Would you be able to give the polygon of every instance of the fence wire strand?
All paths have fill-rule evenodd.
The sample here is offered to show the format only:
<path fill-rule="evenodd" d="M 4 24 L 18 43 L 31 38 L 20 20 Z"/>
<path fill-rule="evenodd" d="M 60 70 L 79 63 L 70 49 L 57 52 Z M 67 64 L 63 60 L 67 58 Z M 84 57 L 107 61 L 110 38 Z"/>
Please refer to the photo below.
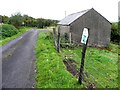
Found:
<path fill-rule="evenodd" d="M 91 52 L 92 52 L 91 48 L 88 53 L 88 51 L 86 51 L 87 55 L 84 57 L 86 57 L 85 61 L 84 70 L 84 80 L 88 80 L 88 81 L 89 83 L 93 83 L 97 84 L 97 87 L 104 88 L 117 88 L 118 87 L 118 83 L 113 81 L 109 79 L 109 75 L 107 75 L 107 71 L 106 74 L 104 74 L 100 72 L 99 73 L 99 68 L 96 68 L 96 66 L 99 65 L 102 67 L 100 69 L 104 71 L 105 70 L 106 70 L 106 65 L 111 65 L 111 63 L 114 63 L 115 64 L 117 60 L 107 60 L 109 61 L 105 63 L 105 64 L 98 61 L 95 63 L 96 64 L 95 66 L 94 64 L 94 63 L 90 63 L 86 62 L 92 59 L 90 58 L 92 54 Z M 97 79 L 95 75 L 94 77 L 94 73 L 90 72 L 87 68 L 91 68 L 91 72 L 92 71 L 96 73 L 97 73 L 98 76 Z M 87 72 L 89 74 L 89 78 L 85 73 Z M 114 71 L 114 74 L 118 74 L 117 71 Z M 99 76 L 102 77 L 100 82 Z M 76 46 L 78 42 L 74 41 L 75 44 L 76 42 Z M 89 67 L 89 65 L 90 64 L 92 64 L 90 66 L 93 66 L 91 67 Z M 92 82 L 90 81 L 89 80 L 91 80 L 92 78 Z M 65 41 L 62 42 L 67 43 Z M 109 86 L 109 84 L 111 85 L 113 86 Z M 113 74 L 112 70 L 111 73 Z M 104 82 L 101 81 L 104 80 Z M 95 46 L 97 45 L 92 45 Z M 94 59 L 93 62 L 95 61 Z M 99 83 L 98 81 L 99 78 Z M 107 67 L 109 68 L 111 67 Z M 108 69 L 110 70 L 112 69 Z"/>
<path fill-rule="evenodd" d="M 118 83 L 113 81 L 109 79 L 109 74 L 108 76 L 106 71 L 106 74 L 106 75 L 100 72 L 99 73 L 99 68 L 95 68 L 97 67 L 95 66 L 100 65 L 101 66 L 100 69 L 104 71 L 105 70 L 106 70 L 106 65 L 111 65 L 111 61 L 113 64 L 113 62 L 115 63 L 118 61 L 116 60 L 110 60 L 104 64 L 105 63 L 97 62 L 96 62 L 94 66 L 94 63 L 87 62 L 93 59 L 91 59 L 91 58 L 93 50 L 92 52 L 92 49 L 90 49 L 88 53 L 88 51 L 86 51 L 87 55 L 84 57 L 86 58 L 84 64 L 85 62 L 84 66 L 84 70 L 83 73 L 84 81 L 83 81 L 86 85 L 86 83 L 90 84 L 94 84 L 92 83 L 96 84 L 97 87 L 102 88 L 108 88 L 106 87 L 111 88 L 118 88 Z M 64 37 L 60 39 L 61 41 L 61 45 L 67 43 L 66 45 L 74 45 L 72 46 L 74 47 L 79 46 L 83 44 L 77 44 L 81 41 L 79 40 L 80 41 L 75 41 L 71 40 L 72 43 L 70 44 L 70 42 L 64 39 Z M 99 76 L 103 78 L 100 79 L 102 80 L 98 82 Z M 98 45 L 94 44 L 91 46 L 95 47 Z M 117 76 L 118 72 L 116 71 L 113 73 L 116 74 Z M 93 74 L 96 73 L 97 73 L 98 76 L 97 77 Z M 89 71 L 88 67 L 89 68 L 92 70 L 90 71 Z M 98 43 L 102 44 L 104 43 L 100 42 Z M 79 70 L 78 68 L 78 73 L 76 74 L 79 74 Z M 72 68 L 69 63 L 68 63 L 71 68 Z M 92 66 L 92 67 L 89 67 L 89 65 Z M 95 73 L 90 72 L 93 71 Z M 111 85 L 113 86 L 109 86 L 109 84 Z M 104 82 L 101 81 L 104 80 Z M 94 59 L 93 62 L 95 61 Z M 108 68 L 110 68 L 109 66 Z M 110 72 L 112 73 L 114 72 Z M 81 51 L 82 53 L 82 50 Z M 81 56 L 81 53 L 80 54 Z M 116 67 L 117 69 L 117 66 Z"/>

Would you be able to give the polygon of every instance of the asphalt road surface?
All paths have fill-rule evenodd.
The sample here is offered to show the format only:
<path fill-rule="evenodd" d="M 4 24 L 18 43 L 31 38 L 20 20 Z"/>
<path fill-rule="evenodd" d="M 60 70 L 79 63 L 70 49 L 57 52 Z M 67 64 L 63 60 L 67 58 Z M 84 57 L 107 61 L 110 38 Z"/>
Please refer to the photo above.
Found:
<path fill-rule="evenodd" d="M 35 80 L 34 75 L 35 77 L 35 64 L 34 66 L 35 58 L 35 52 L 34 52 L 36 40 L 39 32 L 42 32 L 42 31 L 42 30 L 39 30 L 33 29 L 25 33 L 19 37 L 17 39 L 13 40 L 2 47 L 1 46 L 0 48 L 2 48 L 2 88 L 32 88 L 34 86 Z M 45 32 L 47 31 L 43 31 L 43 32 Z"/>

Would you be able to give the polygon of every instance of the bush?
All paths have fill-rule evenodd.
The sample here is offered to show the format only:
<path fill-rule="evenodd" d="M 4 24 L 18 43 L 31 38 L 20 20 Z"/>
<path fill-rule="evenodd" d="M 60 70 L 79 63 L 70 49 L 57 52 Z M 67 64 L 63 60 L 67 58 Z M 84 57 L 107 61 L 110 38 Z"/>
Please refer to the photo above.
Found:
<path fill-rule="evenodd" d="M 18 33 L 19 32 L 18 29 L 16 29 L 13 25 L 3 24 L 1 27 L 0 31 L 2 35 L 2 39 L 4 39 L 8 37 L 10 37 Z"/>
<path fill-rule="evenodd" d="M 111 38 L 111 41 L 115 42 L 119 42 L 120 40 L 120 31 L 118 23 L 112 23 Z"/>

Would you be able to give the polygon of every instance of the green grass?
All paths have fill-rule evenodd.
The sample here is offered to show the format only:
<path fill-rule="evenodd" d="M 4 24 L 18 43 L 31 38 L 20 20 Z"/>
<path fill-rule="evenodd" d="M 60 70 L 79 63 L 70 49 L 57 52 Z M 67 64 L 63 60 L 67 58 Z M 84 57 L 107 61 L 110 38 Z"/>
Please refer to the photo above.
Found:
<path fill-rule="evenodd" d="M 89 86 L 90 84 L 94 84 L 96 88 L 117 88 L 118 86 L 118 68 L 117 63 L 118 65 L 117 59 L 118 61 L 117 46 L 119 45 L 111 44 L 112 45 L 108 48 L 110 49 L 100 49 L 88 47 L 87 50 L 86 54 L 85 63 L 84 74 L 85 72 L 84 80 L 82 85 L 79 85 L 76 77 L 75 77 L 66 70 L 66 66 L 64 65 L 63 61 L 66 56 L 71 59 L 75 60 L 78 63 L 75 63 L 79 71 L 81 59 L 81 55 L 82 47 L 70 48 L 63 48 L 61 49 L 61 53 L 57 53 L 57 52 L 54 47 L 53 42 L 53 38 L 51 37 L 46 33 L 40 33 L 40 34 L 37 41 L 36 48 L 36 66 L 37 70 L 36 77 L 36 83 L 35 87 L 38 88 L 81 88 Z"/>
<path fill-rule="evenodd" d="M 82 84 L 81 86 L 77 83 L 77 79 L 74 77 L 67 71 L 60 54 L 57 53 L 54 47 L 52 38 L 47 35 L 49 34 L 45 33 L 40 33 L 37 41 L 36 50 L 35 48 L 36 52 L 36 66 L 37 70 L 36 77 L 36 83 L 35 87 L 38 88 L 82 88 L 83 86 Z"/>
<path fill-rule="evenodd" d="M 86 73 L 84 79 L 85 79 L 83 83 L 86 86 L 88 86 L 88 84 L 96 84 L 94 85 L 98 88 L 117 88 L 118 86 L 118 64 L 117 66 L 118 62 L 117 63 L 118 59 L 118 54 L 117 54 L 115 49 L 114 51 L 116 52 L 114 53 L 104 49 L 88 48 L 87 49 L 85 61 L 85 67 L 84 72 Z M 63 49 L 62 53 L 62 57 L 63 56 L 71 54 L 74 54 L 74 56 L 68 58 L 75 60 L 78 64 L 76 64 L 78 69 L 79 68 L 80 68 L 81 57 L 81 53 L 82 49 L 80 46 L 79 48 L 69 49 Z M 118 45 L 113 45 L 116 46 Z"/>
<path fill-rule="evenodd" d="M 118 45 L 118 43 L 115 44 L 111 42 L 107 49 L 108 50 L 114 53 L 116 53 L 120 52 L 118 48 L 119 43 Z"/>
<path fill-rule="evenodd" d="M 3 39 L 0 40 L 0 46 L 1 46 L 16 38 L 25 32 L 26 32 L 31 29 L 28 27 L 21 27 L 23 28 L 19 29 L 19 33 L 17 33 L 17 34 L 7 38 Z"/>

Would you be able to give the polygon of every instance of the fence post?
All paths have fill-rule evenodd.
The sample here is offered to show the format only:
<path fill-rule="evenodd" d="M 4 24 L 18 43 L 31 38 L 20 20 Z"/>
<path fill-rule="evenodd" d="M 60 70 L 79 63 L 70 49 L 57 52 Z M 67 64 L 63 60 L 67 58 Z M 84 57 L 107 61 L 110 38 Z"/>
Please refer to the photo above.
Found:
<path fill-rule="evenodd" d="M 54 40 L 54 45 L 57 50 L 57 46 L 56 37 L 57 37 L 56 30 L 57 29 L 53 28 L 53 32 Z"/>
<path fill-rule="evenodd" d="M 60 25 L 58 28 L 58 40 L 57 47 L 57 51 L 60 52 Z"/>
<path fill-rule="evenodd" d="M 69 34 L 69 41 L 71 45 L 71 31 Z"/>
<path fill-rule="evenodd" d="M 82 36 L 81 43 L 83 43 L 82 53 L 81 64 L 80 69 L 78 82 L 79 82 L 81 86 L 82 83 L 83 75 L 84 67 L 84 63 L 85 55 L 87 47 L 89 36 L 89 29 L 88 28 L 84 28 Z"/>
<path fill-rule="evenodd" d="M 86 44 L 83 45 L 82 53 L 81 64 L 80 69 L 78 82 L 79 82 L 81 86 L 82 82 L 83 76 L 84 67 L 84 63 L 85 55 L 87 47 L 88 39 L 87 40 Z"/>

